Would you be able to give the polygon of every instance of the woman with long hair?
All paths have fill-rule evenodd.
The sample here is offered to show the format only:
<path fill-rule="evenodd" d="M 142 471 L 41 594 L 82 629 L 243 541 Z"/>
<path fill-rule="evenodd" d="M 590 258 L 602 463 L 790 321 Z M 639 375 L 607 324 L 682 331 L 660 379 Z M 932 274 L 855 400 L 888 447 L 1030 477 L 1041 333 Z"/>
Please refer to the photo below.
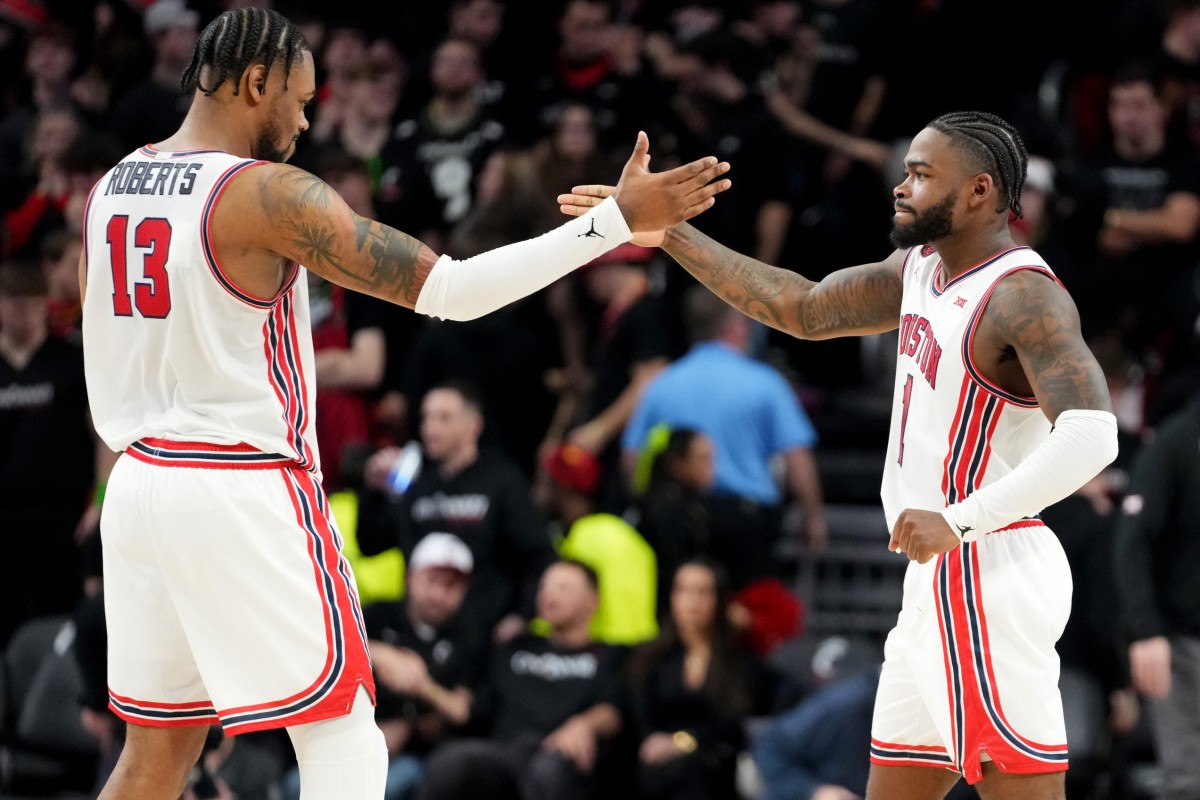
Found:
<path fill-rule="evenodd" d="M 704 557 L 686 560 L 675 572 L 670 593 L 670 611 L 661 624 L 660 637 L 642 646 L 631 659 L 633 724 L 640 741 L 638 756 L 638 780 L 643 797 L 659 800 L 683 799 L 730 800 L 737 797 L 734 782 L 737 755 L 744 745 L 743 722 L 748 714 L 764 712 L 773 685 L 766 670 L 737 648 L 735 635 L 727 618 L 727 580 L 721 567 Z"/>

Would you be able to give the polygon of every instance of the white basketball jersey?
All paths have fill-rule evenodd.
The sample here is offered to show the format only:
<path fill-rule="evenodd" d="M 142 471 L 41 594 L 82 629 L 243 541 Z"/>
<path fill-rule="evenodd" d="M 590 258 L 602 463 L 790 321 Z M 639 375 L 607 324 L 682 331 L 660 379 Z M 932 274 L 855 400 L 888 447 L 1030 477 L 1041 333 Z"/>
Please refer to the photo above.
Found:
<path fill-rule="evenodd" d="M 307 380 L 314 374 L 307 285 L 296 265 L 274 298 L 255 298 L 241 291 L 225 276 L 211 243 L 211 215 L 224 187 L 236 174 L 259 163 L 218 151 L 161 152 L 141 147 L 109 171 L 94 188 L 85 213 L 84 242 L 87 276 L 83 326 L 87 385 L 94 425 L 107 446 L 119 452 L 144 437 L 232 446 L 242 442 L 264 453 L 278 454 L 314 471 L 320 469 L 315 439 L 314 390 Z"/>
<path fill-rule="evenodd" d="M 894 404 L 881 494 L 889 531 L 904 509 L 940 510 L 1006 475 L 1050 434 L 1051 425 L 1032 397 L 1015 396 L 988 382 L 973 361 L 971 351 L 975 329 L 989 297 L 1001 278 L 1017 270 L 1033 269 L 1054 277 L 1043 259 L 1028 247 L 1013 247 L 945 282 L 937 252 L 930 247 L 910 249 L 901 268 L 903 287 Z"/>

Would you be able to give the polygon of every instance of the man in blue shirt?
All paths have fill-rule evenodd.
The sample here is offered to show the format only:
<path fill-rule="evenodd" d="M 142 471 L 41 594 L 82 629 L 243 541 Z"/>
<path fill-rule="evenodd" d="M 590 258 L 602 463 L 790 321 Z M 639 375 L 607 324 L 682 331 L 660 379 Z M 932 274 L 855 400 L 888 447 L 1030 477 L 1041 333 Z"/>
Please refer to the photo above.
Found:
<path fill-rule="evenodd" d="M 687 354 L 658 375 L 647 388 L 621 439 L 627 463 L 635 460 L 650 430 L 658 425 L 695 428 L 707 434 L 714 442 L 716 515 L 733 520 L 743 561 L 755 550 L 757 560 L 769 559 L 770 546 L 778 532 L 782 495 L 771 468 L 773 457 L 782 456 L 787 487 L 798 499 L 804 511 L 804 536 L 810 549 L 823 546 L 827 537 L 820 486 L 812 451 L 817 435 L 790 387 L 777 370 L 746 355 L 754 323 L 700 286 L 693 288 L 687 296 L 685 315 L 694 346 Z M 745 565 L 753 574 L 735 576 L 752 579 L 770 571 L 766 564 Z"/>

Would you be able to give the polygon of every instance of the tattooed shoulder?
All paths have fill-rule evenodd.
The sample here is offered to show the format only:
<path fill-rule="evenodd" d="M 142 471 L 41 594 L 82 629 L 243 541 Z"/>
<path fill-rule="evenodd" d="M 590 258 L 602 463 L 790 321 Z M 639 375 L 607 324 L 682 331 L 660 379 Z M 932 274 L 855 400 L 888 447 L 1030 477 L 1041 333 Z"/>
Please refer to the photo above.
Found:
<path fill-rule="evenodd" d="M 1002 279 L 988 303 L 982 323 L 993 331 L 1000 344 L 1012 346 L 1021 361 L 1029 381 L 1045 413 L 1053 420 L 1063 410 L 1074 408 L 1109 410 L 1110 402 L 1103 373 L 1082 337 L 1078 313 L 1068 293 L 1052 279 L 1036 270 L 1022 270 Z"/>

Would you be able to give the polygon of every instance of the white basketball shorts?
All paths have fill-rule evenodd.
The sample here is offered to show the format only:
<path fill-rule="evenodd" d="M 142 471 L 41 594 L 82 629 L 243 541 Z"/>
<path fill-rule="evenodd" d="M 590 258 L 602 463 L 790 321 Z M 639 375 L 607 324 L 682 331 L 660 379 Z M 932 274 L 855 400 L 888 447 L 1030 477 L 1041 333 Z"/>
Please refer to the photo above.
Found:
<path fill-rule="evenodd" d="M 1066 770 L 1068 757 L 1061 698 L 1058 687 L 1059 660 L 1054 647 L 1069 617 L 1072 588 L 1070 569 L 1057 537 L 1040 520 L 1024 520 L 922 564 L 911 563 L 905 576 L 903 606 L 896 626 L 888 636 L 872 727 L 871 763 L 885 765 L 944 767 L 961 773 L 973 784 L 982 778 L 981 760 L 989 760 L 1006 773 L 1040 773 Z"/>
<path fill-rule="evenodd" d="M 374 698 L 374 686 L 356 586 L 317 477 L 281 456 L 263 454 L 245 445 L 223 446 L 148 439 L 133 444 L 118 461 L 109 480 L 102 517 L 110 706 L 121 719 L 144 726 L 170 726 L 221 723 L 228 735 L 306 723 L 348 714 L 360 685 Z"/>

